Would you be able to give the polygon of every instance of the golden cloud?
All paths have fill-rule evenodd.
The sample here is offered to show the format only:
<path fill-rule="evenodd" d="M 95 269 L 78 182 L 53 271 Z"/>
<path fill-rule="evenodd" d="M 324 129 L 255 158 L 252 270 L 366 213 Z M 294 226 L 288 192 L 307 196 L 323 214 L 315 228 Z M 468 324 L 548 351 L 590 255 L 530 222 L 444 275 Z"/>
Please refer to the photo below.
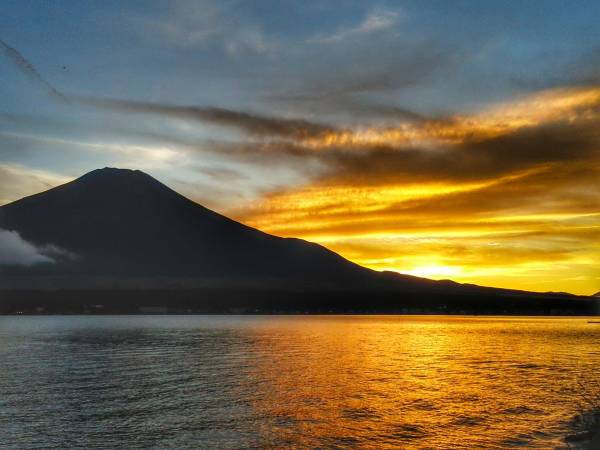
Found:
<path fill-rule="evenodd" d="M 294 189 L 271 193 L 253 204 L 230 212 L 242 221 L 276 235 L 302 237 L 318 242 L 360 264 L 379 270 L 392 270 L 417 275 L 544 291 L 563 290 L 591 294 L 600 288 L 600 89 L 594 88 L 556 89 L 495 106 L 472 116 L 458 116 L 441 120 L 404 123 L 394 128 L 371 128 L 337 131 L 294 141 L 293 146 L 269 143 L 269 150 L 301 154 L 304 147 L 331 168 L 311 183 Z"/>

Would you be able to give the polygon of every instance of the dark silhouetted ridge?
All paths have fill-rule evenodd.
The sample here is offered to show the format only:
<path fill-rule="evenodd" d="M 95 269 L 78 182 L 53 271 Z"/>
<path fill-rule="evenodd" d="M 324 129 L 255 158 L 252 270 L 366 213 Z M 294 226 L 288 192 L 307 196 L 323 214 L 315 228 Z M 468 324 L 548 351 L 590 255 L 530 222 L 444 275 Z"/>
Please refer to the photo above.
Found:
<path fill-rule="evenodd" d="M 216 278 L 230 280 L 248 279 L 257 280 L 275 279 L 311 283 L 350 281 L 358 282 L 370 277 L 373 273 L 348 261 L 319 245 L 296 239 L 285 239 L 269 235 L 229 219 L 189 200 L 143 172 L 136 170 L 105 168 L 92 171 L 69 183 L 1 207 L 0 221 L 3 228 L 18 231 L 24 239 L 41 246 L 51 244 L 65 249 L 80 256 L 76 262 L 64 262 L 43 270 L 96 275 L 142 276 L 178 276 Z"/>
<path fill-rule="evenodd" d="M 225 312 L 233 310 L 268 312 L 401 312 L 542 313 L 581 314 L 597 310 L 589 297 L 584 299 L 560 293 L 543 294 L 455 283 L 449 280 L 435 281 L 388 272 L 379 273 L 359 266 L 316 244 L 297 239 L 276 237 L 236 222 L 189 200 L 143 172 L 136 170 L 105 168 L 92 171 L 71 182 L 0 207 L 0 228 L 17 231 L 24 239 L 49 253 L 55 263 L 41 263 L 28 267 L 0 266 L 0 311 L 34 310 L 40 306 L 56 312 L 79 312 L 88 310 L 83 301 L 105 304 L 110 312 L 135 312 L 140 305 L 169 305 L 176 310 L 212 312 Z"/>

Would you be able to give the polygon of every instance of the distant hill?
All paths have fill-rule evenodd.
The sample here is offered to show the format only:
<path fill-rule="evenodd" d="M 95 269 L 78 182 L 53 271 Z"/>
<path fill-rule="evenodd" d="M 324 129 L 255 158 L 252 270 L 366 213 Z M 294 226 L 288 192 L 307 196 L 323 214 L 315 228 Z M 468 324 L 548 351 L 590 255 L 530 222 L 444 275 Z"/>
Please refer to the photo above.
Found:
<path fill-rule="evenodd" d="M 92 171 L 71 182 L 0 207 L 0 228 L 17 231 L 23 239 L 42 249 L 49 249 L 53 261 L 28 266 L 0 266 L 0 287 L 5 303 L 4 309 L 51 302 L 52 307 L 69 304 L 71 309 L 91 299 L 115 305 L 136 304 L 178 305 L 194 311 L 201 302 L 203 310 L 240 309 L 247 311 L 389 311 L 431 309 L 440 311 L 477 310 L 511 311 L 525 306 L 548 312 L 553 308 L 580 310 L 589 306 L 590 300 L 564 294 L 540 294 L 459 284 L 449 281 L 435 281 L 391 273 L 381 273 L 362 267 L 319 245 L 298 239 L 276 237 L 236 222 L 187 199 L 145 173 L 135 170 L 105 168 Z"/>

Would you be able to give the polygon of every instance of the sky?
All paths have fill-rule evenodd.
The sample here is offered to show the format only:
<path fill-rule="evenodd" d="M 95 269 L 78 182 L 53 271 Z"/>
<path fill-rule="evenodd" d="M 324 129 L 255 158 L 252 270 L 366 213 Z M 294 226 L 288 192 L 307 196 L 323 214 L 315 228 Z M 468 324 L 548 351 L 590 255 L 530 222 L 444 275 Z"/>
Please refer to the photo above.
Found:
<path fill-rule="evenodd" d="M 297 237 L 317 242 L 364 266 L 432 278 L 539 291 L 565 291 L 587 295 L 600 291 L 600 40 L 599 1 L 322 1 L 291 0 L 61 1 L 3 0 L 0 4 L 0 205 L 66 182 L 94 169 L 107 166 L 143 170 L 191 199 L 242 222 L 275 235 Z"/>

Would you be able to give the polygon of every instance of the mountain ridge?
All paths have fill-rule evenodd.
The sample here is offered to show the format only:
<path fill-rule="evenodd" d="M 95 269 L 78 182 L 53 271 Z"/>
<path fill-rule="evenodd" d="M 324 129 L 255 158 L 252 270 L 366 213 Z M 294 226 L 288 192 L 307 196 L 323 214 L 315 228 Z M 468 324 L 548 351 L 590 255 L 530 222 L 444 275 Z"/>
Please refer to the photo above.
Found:
<path fill-rule="evenodd" d="M 357 297 L 351 302 L 354 306 L 379 308 L 380 303 L 390 310 L 408 304 L 419 307 L 419 302 L 444 310 L 450 302 L 465 302 L 477 310 L 476 298 L 506 299 L 527 298 L 534 302 L 546 300 L 574 301 L 585 297 L 559 293 L 540 293 L 456 283 L 449 280 L 437 281 L 390 272 L 377 272 L 354 263 L 320 245 L 299 239 L 273 236 L 221 215 L 188 199 L 141 170 L 104 168 L 91 171 L 70 182 L 0 207 L 0 228 L 15 231 L 25 240 L 38 247 L 52 250 L 53 263 L 37 264 L 29 267 L 1 266 L 0 291 L 13 291 L 12 297 L 17 303 L 25 291 L 35 292 L 63 290 L 139 290 L 156 293 L 162 290 L 183 292 L 203 290 L 236 292 L 242 297 L 250 291 L 271 295 L 320 295 L 324 305 L 339 293 L 335 308 L 345 308 L 342 293 Z M 237 297 L 234 303 L 244 302 Z"/>
<path fill-rule="evenodd" d="M 234 221 L 188 199 L 141 171 L 126 169 L 103 168 L 92 171 L 70 182 L 0 207 L 0 227 L 19 232 L 24 239 L 36 245 L 55 245 L 82 257 L 76 264 L 60 264 L 63 269 L 67 268 L 88 274 L 103 275 L 113 274 L 139 276 L 177 275 L 188 276 L 194 275 L 238 277 L 273 276 L 277 277 L 300 276 L 323 280 L 325 273 L 319 275 L 318 270 L 306 264 L 317 258 L 327 259 L 327 266 L 338 262 L 345 272 L 373 273 L 316 244 L 293 238 L 279 238 Z M 298 274 L 286 274 L 269 258 L 288 256 L 289 270 Z"/>

